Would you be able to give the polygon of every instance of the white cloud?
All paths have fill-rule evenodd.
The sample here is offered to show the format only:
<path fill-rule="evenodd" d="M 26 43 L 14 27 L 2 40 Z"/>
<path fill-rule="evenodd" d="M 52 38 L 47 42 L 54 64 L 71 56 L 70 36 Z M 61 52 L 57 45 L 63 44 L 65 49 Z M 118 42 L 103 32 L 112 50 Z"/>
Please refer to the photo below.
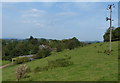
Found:
<path fill-rule="evenodd" d="M 39 14 L 26 14 L 22 15 L 22 17 L 37 17 L 41 15 Z"/>
<path fill-rule="evenodd" d="M 97 7 L 100 5 L 97 5 L 96 7 L 96 3 L 91 3 L 87 2 L 89 3 L 80 3 L 82 4 L 78 3 L 74 3 L 74 6 L 78 9 L 84 11 L 89 11 L 93 10 Z"/>
<path fill-rule="evenodd" d="M 22 23 L 38 23 L 38 21 L 36 20 L 30 20 L 26 19 L 28 20 L 23 20 Z"/>
<path fill-rule="evenodd" d="M 57 14 L 60 16 L 75 16 L 79 14 L 76 12 L 62 12 Z"/>
<path fill-rule="evenodd" d="M 29 10 L 26 12 L 31 13 L 44 13 L 46 11 L 42 10 L 41 10 L 34 8 Z"/>
<path fill-rule="evenodd" d="M 40 27 L 44 27 L 44 23 L 43 23 L 38 19 L 36 18 L 44 17 L 46 15 L 46 11 L 37 9 L 35 8 L 33 8 L 28 10 L 22 11 L 22 16 L 21 14 L 22 19 L 22 23 L 27 24 L 32 24 L 34 26 Z"/>
<path fill-rule="evenodd" d="M 35 25 L 40 27 L 44 27 L 44 24 L 37 22 L 39 23 L 35 23 Z"/>
<path fill-rule="evenodd" d="M 27 24 L 31 24 L 35 26 L 42 27 L 46 26 L 45 25 L 37 20 L 23 20 L 22 23 Z"/>
<path fill-rule="evenodd" d="M 23 23 L 30 23 L 32 22 L 28 20 L 24 20 L 24 21 L 21 22 Z"/>
<path fill-rule="evenodd" d="M 37 17 L 45 15 L 46 12 L 43 10 L 41 10 L 33 8 L 34 9 L 27 10 L 23 12 L 22 17 Z"/>

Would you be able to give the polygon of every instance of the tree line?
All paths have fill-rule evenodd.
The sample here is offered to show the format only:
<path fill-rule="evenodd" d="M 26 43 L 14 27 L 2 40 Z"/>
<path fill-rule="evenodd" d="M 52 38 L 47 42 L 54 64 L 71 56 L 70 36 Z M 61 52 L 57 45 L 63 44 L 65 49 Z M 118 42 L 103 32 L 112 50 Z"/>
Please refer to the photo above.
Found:
<path fill-rule="evenodd" d="M 53 51 L 60 52 L 64 50 L 64 49 L 68 49 L 71 50 L 75 48 L 80 46 L 82 47 L 88 43 L 85 43 L 81 42 L 75 37 L 69 39 L 57 40 L 41 38 L 39 39 L 35 38 L 32 36 L 30 36 L 30 38 L 22 40 L 12 39 L 2 39 L 2 60 L 11 60 L 11 59 L 19 56 L 28 55 L 35 54 L 34 58 L 41 58 L 46 57 L 52 54 L 50 53 Z M 44 45 L 47 47 L 43 49 L 38 48 L 41 46 L 39 45 Z"/>

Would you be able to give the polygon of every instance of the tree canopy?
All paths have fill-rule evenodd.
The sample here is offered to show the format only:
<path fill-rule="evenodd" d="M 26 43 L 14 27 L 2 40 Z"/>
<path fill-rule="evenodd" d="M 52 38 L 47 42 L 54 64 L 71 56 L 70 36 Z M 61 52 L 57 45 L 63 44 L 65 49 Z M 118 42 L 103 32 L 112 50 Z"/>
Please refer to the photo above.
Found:
<path fill-rule="evenodd" d="M 41 58 L 42 56 L 46 56 L 45 57 L 51 54 L 49 53 L 52 51 L 54 51 L 59 52 L 64 50 L 65 49 L 71 49 L 69 50 L 76 48 L 76 47 L 85 45 L 85 44 L 81 42 L 75 37 L 69 39 L 59 40 L 45 39 L 43 38 L 39 39 L 35 38 L 32 36 L 30 36 L 30 38 L 22 40 L 12 39 L 6 39 L 8 40 L 3 39 L 2 42 L 2 59 L 7 60 L 11 60 L 12 58 L 20 56 L 29 55 L 34 54 L 39 56 L 36 57 Z M 39 46 L 42 45 L 49 47 L 46 49 L 40 49 Z"/>
<path fill-rule="evenodd" d="M 120 40 L 120 27 L 116 28 L 112 28 L 112 41 L 116 41 Z M 105 42 L 109 41 L 110 37 L 109 39 L 110 32 L 110 28 L 108 28 L 103 36 Z"/>

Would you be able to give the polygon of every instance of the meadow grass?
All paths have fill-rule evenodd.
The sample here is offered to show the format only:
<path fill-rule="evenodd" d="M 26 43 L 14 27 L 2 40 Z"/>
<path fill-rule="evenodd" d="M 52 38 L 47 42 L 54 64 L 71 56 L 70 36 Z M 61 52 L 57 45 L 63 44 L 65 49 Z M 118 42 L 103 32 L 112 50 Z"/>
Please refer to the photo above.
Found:
<path fill-rule="evenodd" d="M 71 59 L 74 63 L 73 65 L 66 67 L 60 67 L 53 69 L 49 69 L 48 71 L 44 71 L 36 73 L 33 72 L 29 73 L 29 77 L 27 78 L 22 79 L 22 81 L 117 81 L 118 79 L 118 41 L 116 42 L 112 42 L 112 50 L 113 50 L 111 54 L 109 55 L 105 54 L 104 51 L 107 50 L 108 50 L 109 45 L 110 44 L 106 42 L 100 43 L 91 44 L 83 47 L 76 48 L 73 50 L 65 50 L 61 52 L 55 53 L 57 52 L 52 53 L 52 55 L 48 57 L 41 59 L 39 59 L 26 63 L 30 68 L 32 72 L 33 71 L 36 67 L 40 66 L 39 67 L 47 66 L 47 60 L 45 59 L 53 60 L 64 57 L 64 55 L 68 55 L 72 57 Z M 14 65 L 3 69 L 2 76 L 3 74 L 3 81 L 16 81 L 15 72 L 16 68 L 20 65 Z M 98 51 L 101 51 L 101 53 L 98 53 Z"/>
<path fill-rule="evenodd" d="M 2 64 L 0 64 L 0 66 L 5 65 L 11 63 L 11 61 L 1 60 L 0 61 Z"/>

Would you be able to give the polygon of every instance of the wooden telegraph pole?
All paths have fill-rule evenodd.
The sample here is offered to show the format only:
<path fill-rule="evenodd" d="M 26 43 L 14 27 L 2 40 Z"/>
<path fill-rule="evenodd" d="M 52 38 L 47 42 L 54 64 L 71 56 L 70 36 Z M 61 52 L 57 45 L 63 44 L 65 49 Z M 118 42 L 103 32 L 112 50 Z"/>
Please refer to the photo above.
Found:
<path fill-rule="evenodd" d="M 110 29 L 109 27 L 110 31 L 110 35 L 109 38 L 110 36 L 110 41 L 109 50 L 111 53 L 112 46 L 111 42 L 112 38 L 112 20 L 113 22 L 112 17 L 112 8 L 115 7 L 113 3 L 112 5 L 108 5 L 107 11 L 108 10 L 110 10 L 110 18 L 106 17 L 106 21 L 110 20 Z"/>

